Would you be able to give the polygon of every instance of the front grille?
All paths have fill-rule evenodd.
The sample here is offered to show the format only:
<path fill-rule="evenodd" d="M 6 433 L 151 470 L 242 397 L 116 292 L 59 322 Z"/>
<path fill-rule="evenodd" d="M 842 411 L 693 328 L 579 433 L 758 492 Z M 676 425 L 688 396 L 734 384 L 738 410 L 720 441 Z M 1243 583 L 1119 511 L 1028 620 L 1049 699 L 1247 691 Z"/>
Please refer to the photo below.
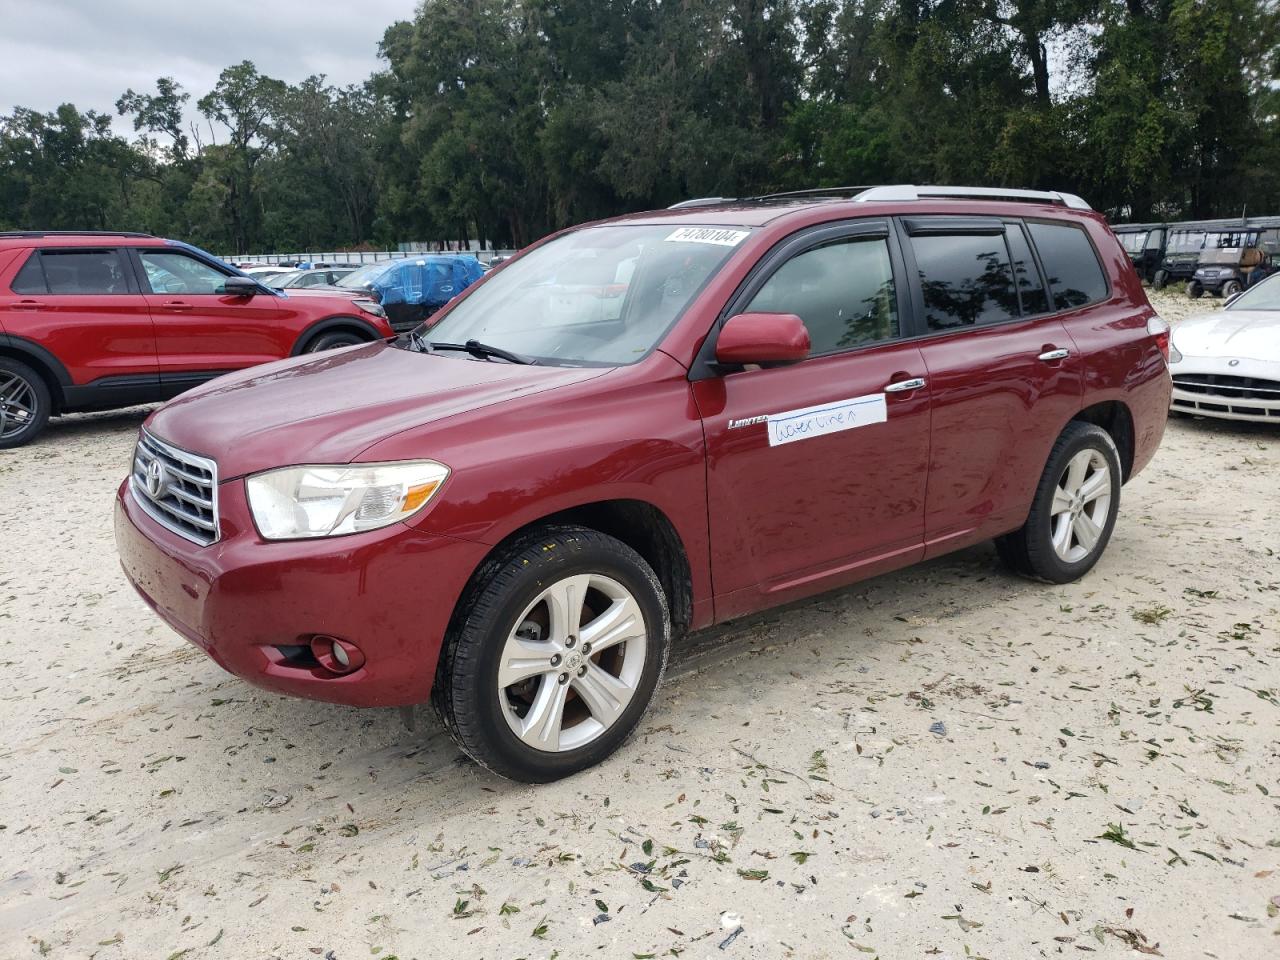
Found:
<path fill-rule="evenodd" d="M 171 446 L 142 430 L 135 448 L 130 487 L 137 502 L 152 518 L 169 529 L 198 544 L 209 545 L 216 541 L 219 535 L 217 512 L 217 467 L 214 461 Z"/>
<path fill-rule="evenodd" d="M 1172 377 L 1175 387 L 1186 392 L 1233 399 L 1272 400 L 1280 400 L 1280 381 L 1228 375 L 1208 374 L 1183 374 Z"/>

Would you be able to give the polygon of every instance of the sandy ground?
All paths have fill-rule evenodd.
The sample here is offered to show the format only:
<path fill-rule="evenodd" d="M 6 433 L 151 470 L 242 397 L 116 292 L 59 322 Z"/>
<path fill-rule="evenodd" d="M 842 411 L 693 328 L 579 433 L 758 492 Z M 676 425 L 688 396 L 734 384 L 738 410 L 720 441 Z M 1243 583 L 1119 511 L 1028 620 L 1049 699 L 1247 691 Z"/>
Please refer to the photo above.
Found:
<path fill-rule="evenodd" d="M 688 639 L 674 654 L 671 673 L 641 731 L 610 763 L 559 784 L 534 788 L 502 782 L 460 759 L 431 713 L 410 733 L 395 711 L 363 711 L 266 695 L 225 674 L 155 619 L 122 580 L 113 551 L 109 508 L 144 410 L 62 420 L 37 445 L 0 455 L 0 730 L 0 957 L 292 958 L 849 957 L 1025 958 L 1089 954 L 1256 960 L 1280 955 L 1280 510 L 1280 432 L 1193 419 L 1172 421 L 1156 463 L 1126 488 L 1115 538 L 1099 567 L 1081 583 L 1057 588 L 1007 576 L 987 546 Z M 1158 306 L 1174 320 L 1187 301 L 1168 296 Z"/>

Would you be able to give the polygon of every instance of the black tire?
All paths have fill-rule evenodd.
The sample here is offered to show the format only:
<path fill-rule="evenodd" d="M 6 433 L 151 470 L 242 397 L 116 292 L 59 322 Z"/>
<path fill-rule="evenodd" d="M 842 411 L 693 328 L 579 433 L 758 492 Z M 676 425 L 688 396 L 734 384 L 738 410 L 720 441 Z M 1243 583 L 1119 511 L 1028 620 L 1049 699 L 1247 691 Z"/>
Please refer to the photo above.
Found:
<path fill-rule="evenodd" d="M 534 784 L 555 781 L 598 763 L 618 749 L 635 728 L 653 698 L 666 665 L 672 630 L 667 601 L 656 574 L 641 556 L 619 540 L 586 527 L 548 526 L 523 538 L 480 568 L 459 602 L 441 650 L 431 701 L 459 747 L 478 763 L 502 777 Z M 519 703 L 509 698 L 514 687 L 499 691 L 498 680 L 502 651 L 524 615 L 545 590 L 563 579 L 584 574 L 606 578 L 623 588 L 637 604 L 643 618 L 646 640 L 630 700 L 604 729 L 579 747 L 553 751 L 538 749 L 521 739 L 511 725 L 520 722 Z M 571 706 L 593 718 L 572 677 L 566 688 L 566 717 Z M 553 672 L 530 678 L 528 683 L 556 683 L 561 675 Z M 628 644 L 618 644 L 603 653 L 621 659 Z M 589 599 L 581 616 L 591 616 Z M 553 628 L 547 623 L 547 640 L 552 639 Z"/>
<path fill-rule="evenodd" d="M 353 331 L 343 330 L 338 330 L 319 334 L 313 340 L 308 343 L 304 353 L 315 353 L 368 342 L 367 338 Z"/>
<path fill-rule="evenodd" d="M 1204 287 L 1197 281 L 1193 280 L 1188 282 L 1186 289 L 1186 295 L 1192 299 L 1198 299 L 1204 294 Z"/>
<path fill-rule="evenodd" d="M 997 553 L 1005 564 L 1021 575 L 1054 583 L 1066 583 L 1079 579 L 1093 567 L 1104 552 L 1114 528 L 1119 506 L 1122 471 L 1118 451 L 1110 435 L 1101 427 L 1080 421 L 1072 421 L 1055 442 L 1038 485 L 1029 515 L 1023 527 L 996 540 Z M 1054 547 L 1052 536 L 1054 524 L 1053 504 L 1060 481 L 1064 479 L 1072 459 L 1085 450 L 1096 452 L 1106 464 L 1110 483 L 1109 499 L 1104 522 L 1098 525 L 1101 530 L 1093 547 L 1081 559 L 1065 560 Z M 1073 531 L 1066 542 L 1071 549 L 1075 535 Z"/>
<path fill-rule="evenodd" d="M 44 430 L 52 410 L 52 399 L 48 385 L 40 374 L 25 363 L 6 357 L 0 357 L 0 449 L 14 448 L 30 442 Z"/>
<path fill-rule="evenodd" d="M 1167 285 L 1168 279 L 1168 273 L 1163 270 L 1157 270 L 1154 275 L 1151 284 L 1155 290 L 1162 290 Z"/>
<path fill-rule="evenodd" d="M 1228 280 L 1223 285 L 1221 289 L 1221 295 L 1225 298 L 1229 298 L 1237 294 L 1241 291 L 1242 287 L 1240 282 L 1235 280 Z"/>

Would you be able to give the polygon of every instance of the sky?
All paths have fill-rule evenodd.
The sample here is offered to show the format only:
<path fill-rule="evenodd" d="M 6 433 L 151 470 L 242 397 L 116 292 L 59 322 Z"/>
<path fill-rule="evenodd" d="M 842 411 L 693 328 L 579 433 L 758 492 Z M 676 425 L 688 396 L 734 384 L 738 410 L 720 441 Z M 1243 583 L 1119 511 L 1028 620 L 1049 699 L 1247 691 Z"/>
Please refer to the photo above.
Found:
<path fill-rule="evenodd" d="M 414 17 L 415 0 L 0 0 L 0 115 L 20 105 L 46 112 L 65 102 L 115 115 L 114 102 L 127 88 L 154 93 L 155 78 L 171 75 L 190 93 L 190 120 L 199 119 L 194 102 L 212 89 L 222 68 L 249 58 L 265 74 L 293 84 L 321 72 L 336 86 L 359 82 L 381 66 L 376 45 L 391 22 Z M 115 130 L 132 138 L 131 119 L 115 117 Z"/>

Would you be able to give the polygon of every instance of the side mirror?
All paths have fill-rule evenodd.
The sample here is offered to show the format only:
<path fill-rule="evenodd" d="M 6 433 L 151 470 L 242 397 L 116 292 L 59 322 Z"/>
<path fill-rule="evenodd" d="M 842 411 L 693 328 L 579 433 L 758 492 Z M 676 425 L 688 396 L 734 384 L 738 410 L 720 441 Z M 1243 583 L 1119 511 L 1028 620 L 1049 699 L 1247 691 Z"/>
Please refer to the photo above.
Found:
<path fill-rule="evenodd" d="M 794 314 L 774 313 L 743 313 L 729 318 L 721 328 L 716 344 L 716 361 L 723 364 L 781 364 L 797 362 L 807 357 L 811 347 L 810 337 L 802 320 Z"/>
<path fill-rule="evenodd" d="M 231 276 L 224 281 L 223 289 L 224 295 L 235 297 L 251 297 L 262 292 L 262 288 L 258 282 L 249 277 Z"/>

